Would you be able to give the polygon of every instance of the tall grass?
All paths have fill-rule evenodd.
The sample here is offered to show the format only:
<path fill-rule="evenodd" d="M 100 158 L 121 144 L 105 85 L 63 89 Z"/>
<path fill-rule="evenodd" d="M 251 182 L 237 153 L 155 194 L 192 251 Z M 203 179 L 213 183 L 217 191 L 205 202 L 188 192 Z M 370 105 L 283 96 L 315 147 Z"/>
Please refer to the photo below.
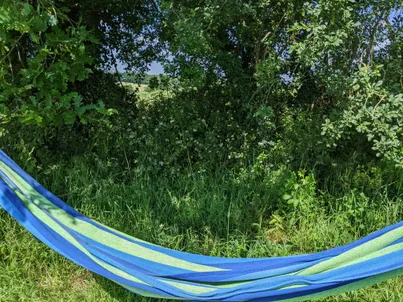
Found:
<path fill-rule="evenodd" d="M 35 175 L 45 186 L 72 206 L 86 215 L 121 231 L 166 247 L 196 253 L 230 257 L 256 257 L 279 256 L 316 252 L 348 243 L 364 235 L 400 220 L 403 215 L 403 198 L 395 194 L 391 199 L 387 186 L 383 186 L 369 197 L 359 190 L 340 191 L 336 195 L 329 186 L 326 191 L 318 191 L 314 176 L 306 172 L 294 173 L 283 169 L 275 170 L 251 168 L 242 171 L 220 170 L 189 173 L 185 176 L 166 176 L 120 172 L 104 163 L 91 159 L 77 158 L 70 162 L 45 168 Z M 130 293 L 109 281 L 73 264 L 38 241 L 4 212 L 0 210 L 0 301 L 138 301 L 147 300 Z M 398 278 L 365 289 L 329 298 L 323 301 L 403 301 L 403 282 Z"/>

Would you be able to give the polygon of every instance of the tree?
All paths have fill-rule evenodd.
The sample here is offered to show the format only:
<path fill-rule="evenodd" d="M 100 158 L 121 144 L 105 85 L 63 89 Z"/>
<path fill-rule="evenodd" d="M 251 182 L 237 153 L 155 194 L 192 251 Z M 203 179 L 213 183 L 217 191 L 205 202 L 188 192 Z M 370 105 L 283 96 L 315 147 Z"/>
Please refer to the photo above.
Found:
<path fill-rule="evenodd" d="M 170 78 L 168 76 L 164 75 L 160 75 L 159 78 L 160 85 L 159 85 L 161 89 L 165 90 L 169 90 L 170 86 L 171 86 L 170 83 Z"/>
<path fill-rule="evenodd" d="M 151 77 L 149 80 L 148 88 L 149 87 L 151 89 L 158 89 L 160 85 L 160 83 L 157 77 Z"/>
<path fill-rule="evenodd" d="M 118 60 L 126 66 L 126 70 L 140 75 L 146 72 L 149 64 L 160 54 L 162 45 L 159 41 L 160 23 L 160 10 L 156 1 L 152 0 L 129 0 L 125 1 L 87 0 L 70 0 L 64 1 L 58 0 L 56 4 L 69 8 L 67 14 L 71 20 L 76 22 L 82 20 L 83 25 L 99 40 L 98 47 L 94 54 L 97 64 L 101 65 L 105 68 L 115 71 L 115 67 Z"/>
<path fill-rule="evenodd" d="M 98 42 L 81 23 L 71 23 L 65 12 L 66 8 L 59 8 L 48 2 L 36 2 L 31 5 L 24 1 L 5 1 L 0 7 L 0 32 L 1 36 L 0 45 L 1 58 L 0 67 L 0 100 L 1 122 L 3 126 L 13 122 L 43 126 L 49 125 L 72 124 L 77 120 L 87 122 L 93 112 L 98 112 L 109 115 L 112 111 L 106 110 L 101 102 L 83 105 L 83 97 L 69 87 L 76 81 L 81 81 L 87 78 L 91 71 L 90 67 L 93 62 L 89 49 Z"/>
<path fill-rule="evenodd" d="M 101 0 L 95 1 L 25 1 L 1 1 L 0 12 L 0 51 L 2 56 L 0 64 L 0 104 L 2 124 L 7 124 L 13 121 L 42 126 L 47 125 L 72 124 L 77 121 L 88 122 L 93 111 L 108 116 L 112 111 L 105 110 L 96 89 L 87 89 L 91 86 L 116 86 L 117 80 L 112 77 L 104 76 L 102 70 L 116 70 L 116 65 L 118 60 L 126 65 L 128 70 L 135 71 L 140 75 L 146 71 L 148 63 L 155 59 L 159 52 L 158 31 L 158 19 L 159 9 L 155 1 L 128 1 L 116 3 Z M 101 97 L 106 100 L 107 106 L 115 107 L 126 103 L 124 93 L 118 97 L 112 93 L 110 99 L 107 94 Z M 108 78 L 109 84 L 104 83 Z"/>
<path fill-rule="evenodd" d="M 215 1 L 210 0 L 202 1 L 184 1 L 164 0 L 162 6 L 165 12 L 164 27 L 162 36 L 169 44 L 169 48 L 174 58 L 170 66 L 174 73 L 199 85 L 218 78 L 227 81 L 229 85 L 240 87 L 238 92 L 244 91 L 247 85 L 254 89 L 254 77 L 257 65 L 265 56 L 265 41 L 270 40 L 277 40 L 279 48 L 283 47 L 282 42 L 286 40 L 285 34 L 289 23 L 298 21 L 301 17 L 299 13 L 304 1 L 280 1 L 270 2 L 261 0 L 253 1 L 236 0 L 231 2 L 223 0 Z"/>

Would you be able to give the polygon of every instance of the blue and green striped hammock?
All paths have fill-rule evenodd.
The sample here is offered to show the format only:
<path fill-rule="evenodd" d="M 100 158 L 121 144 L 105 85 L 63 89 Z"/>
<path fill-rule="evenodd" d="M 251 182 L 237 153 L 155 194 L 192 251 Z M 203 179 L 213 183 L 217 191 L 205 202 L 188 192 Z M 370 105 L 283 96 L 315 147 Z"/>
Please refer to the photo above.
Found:
<path fill-rule="evenodd" d="M 258 301 L 300 301 L 314 299 L 360 288 L 403 274 L 403 222 L 387 227 L 350 244 L 318 253 L 295 256 L 266 258 L 222 258 L 198 255 L 166 249 L 124 234 L 92 220 L 79 213 L 44 188 L 24 171 L 4 153 L 0 149 L 0 205 L 25 228 L 49 247 L 77 264 L 109 279 L 137 294 L 150 297 L 186 300 L 241 301 L 249 300 Z"/>

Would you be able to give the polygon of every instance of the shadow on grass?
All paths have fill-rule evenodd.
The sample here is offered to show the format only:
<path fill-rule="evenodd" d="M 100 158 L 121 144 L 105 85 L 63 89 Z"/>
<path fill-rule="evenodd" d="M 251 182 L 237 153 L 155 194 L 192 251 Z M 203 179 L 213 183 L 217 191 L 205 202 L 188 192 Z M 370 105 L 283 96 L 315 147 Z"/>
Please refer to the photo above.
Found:
<path fill-rule="evenodd" d="M 99 275 L 94 273 L 92 273 L 94 279 L 97 284 L 115 300 L 121 302 L 150 302 L 154 301 L 157 302 L 172 301 L 174 300 L 169 300 L 152 298 L 144 297 L 133 293 L 119 285 L 110 280 Z"/>

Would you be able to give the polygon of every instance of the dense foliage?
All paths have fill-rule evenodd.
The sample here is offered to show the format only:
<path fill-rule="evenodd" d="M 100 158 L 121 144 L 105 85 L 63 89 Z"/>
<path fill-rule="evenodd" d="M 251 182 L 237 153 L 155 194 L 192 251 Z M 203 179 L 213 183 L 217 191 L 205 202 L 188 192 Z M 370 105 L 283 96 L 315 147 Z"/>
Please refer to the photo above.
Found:
<path fill-rule="evenodd" d="M 0 7 L 1 45 L 2 62 L 0 66 L 1 78 L 0 86 L 1 112 L 2 124 L 12 123 L 15 118 L 17 123 L 39 125 L 57 125 L 62 123 L 73 124 L 78 116 L 83 123 L 87 119 L 86 111 L 93 109 L 103 109 L 102 104 L 84 105 L 82 97 L 76 92 L 69 89 L 69 84 L 85 79 L 91 71 L 88 66 L 93 60 L 86 50 L 86 44 L 90 45 L 97 42 L 79 22 L 76 26 L 65 25 L 69 21 L 63 10 L 54 10 L 52 6 L 41 5 L 33 6 L 28 3 L 19 2 L 15 3 L 6 2 Z"/>
<path fill-rule="evenodd" d="M 203 171 L 224 166 L 241 172 L 259 159 L 270 169 L 279 169 L 284 165 L 293 172 L 302 169 L 314 172 L 321 185 L 331 171 L 380 168 L 385 181 L 396 178 L 403 165 L 403 98 L 402 93 L 403 47 L 402 6 L 399 0 L 382 1 L 322 0 L 317 2 L 289 1 L 186 1 L 162 0 L 156 1 L 131 1 L 108 4 L 101 1 L 3 1 L 0 9 L 1 41 L 1 120 L 4 148 L 31 153 L 38 162 L 51 164 L 58 156 L 83 155 L 95 152 L 102 158 L 111 159 L 135 172 L 148 171 L 154 173 L 188 173 L 188 169 Z M 158 58 L 163 61 L 167 72 L 167 76 L 143 76 L 148 64 Z M 121 81 L 149 85 L 147 93 L 127 88 Z M 115 73 L 118 62 L 126 67 L 127 73 Z"/>

